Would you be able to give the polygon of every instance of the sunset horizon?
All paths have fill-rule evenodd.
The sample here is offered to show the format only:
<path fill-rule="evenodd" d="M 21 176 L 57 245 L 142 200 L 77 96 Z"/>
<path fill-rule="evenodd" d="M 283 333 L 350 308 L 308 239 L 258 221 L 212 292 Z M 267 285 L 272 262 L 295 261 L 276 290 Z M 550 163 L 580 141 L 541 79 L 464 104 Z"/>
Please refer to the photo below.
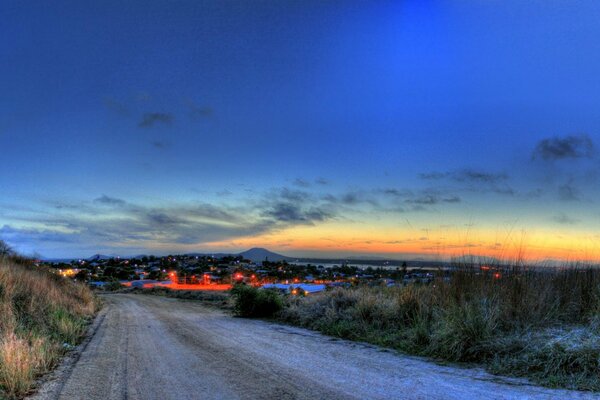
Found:
<path fill-rule="evenodd" d="M 96 253 L 127 255 L 238 251 L 257 246 L 298 257 L 342 257 L 353 256 L 443 260 L 466 254 L 521 260 L 600 260 L 599 168 L 600 116 L 596 111 L 600 46 L 594 39 L 600 32 L 593 16 L 599 5 L 589 1 L 568 9 L 557 3 L 431 3 L 327 4 L 304 2 L 286 6 L 274 3 L 153 3 L 149 5 L 104 2 L 95 11 L 82 4 L 45 9 L 3 5 L 8 21 L 0 28 L 6 38 L 2 106 L 5 112 L 0 123 L 1 168 L 0 237 L 21 253 L 49 258 L 83 257 Z M 102 15 L 113 15 L 108 24 Z"/>

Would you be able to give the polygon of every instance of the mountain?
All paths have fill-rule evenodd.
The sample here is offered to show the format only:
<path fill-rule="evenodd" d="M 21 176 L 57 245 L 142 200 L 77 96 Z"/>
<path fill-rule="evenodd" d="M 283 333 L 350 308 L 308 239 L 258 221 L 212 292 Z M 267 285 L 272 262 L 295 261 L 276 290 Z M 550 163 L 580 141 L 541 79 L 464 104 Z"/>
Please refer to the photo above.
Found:
<path fill-rule="evenodd" d="M 248 250 L 240 253 L 239 255 L 254 262 L 261 262 L 266 260 L 271 261 L 282 261 L 291 260 L 292 258 L 275 253 L 263 248 L 252 248 Z"/>
<path fill-rule="evenodd" d="M 91 262 L 95 261 L 104 260 L 108 260 L 115 257 L 99 254 L 95 254 L 87 259 L 87 261 Z"/>

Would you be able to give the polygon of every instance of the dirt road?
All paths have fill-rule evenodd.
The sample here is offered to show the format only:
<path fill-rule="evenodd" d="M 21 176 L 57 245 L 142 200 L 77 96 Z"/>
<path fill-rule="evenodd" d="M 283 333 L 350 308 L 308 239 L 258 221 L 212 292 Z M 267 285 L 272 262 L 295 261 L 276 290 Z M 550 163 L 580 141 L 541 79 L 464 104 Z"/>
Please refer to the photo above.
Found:
<path fill-rule="evenodd" d="M 311 331 L 258 321 L 234 318 L 196 303 L 152 296 L 115 294 L 105 296 L 107 305 L 98 318 L 94 335 L 77 358 L 64 366 L 42 388 L 34 399 L 146 399 L 150 400 L 181 399 L 459 399 L 575 399 L 599 398 L 593 394 L 545 389 L 529 385 L 522 381 L 496 378 L 478 369 L 463 369 L 441 366 L 416 358 L 403 356 L 372 346 L 333 339 Z"/>

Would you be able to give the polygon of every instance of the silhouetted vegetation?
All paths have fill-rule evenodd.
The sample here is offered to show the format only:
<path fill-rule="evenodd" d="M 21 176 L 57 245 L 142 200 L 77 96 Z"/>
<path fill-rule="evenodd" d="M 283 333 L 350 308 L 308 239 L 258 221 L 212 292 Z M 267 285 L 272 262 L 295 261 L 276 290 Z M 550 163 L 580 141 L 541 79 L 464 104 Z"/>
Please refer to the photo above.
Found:
<path fill-rule="evenodd" d="M 251 286 L 241 285 L 236 285 L 231 291 L 234 302 L 234 312 L 237 316 L 246 317 L 270 317 L 281 310 L 283 306 L 283 301 L 281 296 L 275 291 L 260 289 Z"/>

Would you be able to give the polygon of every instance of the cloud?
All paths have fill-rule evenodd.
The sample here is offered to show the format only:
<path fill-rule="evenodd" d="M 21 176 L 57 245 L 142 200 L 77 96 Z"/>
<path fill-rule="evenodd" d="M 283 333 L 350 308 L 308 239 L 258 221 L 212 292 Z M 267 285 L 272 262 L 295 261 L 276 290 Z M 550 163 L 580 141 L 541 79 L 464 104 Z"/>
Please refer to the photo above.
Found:
<path fill-rule="evenodd" d="M 382 190 L 360 190 L 337 193 L 317 193 L 292 187 L 283 187 L 256 194 L 234 206 L 227 204 L 224 197 L 216 204 L 200 202 L 153 207 L 138 204 L 104 194 L 89 201 L 69 203 L 67 207 L 53 208 L 51 213 L 42 208 L 11 214 L 9 228 L 20 230 L 18 239 L 27 243 L 28 248 L 35 250 L 50 249 L 59 254 L 76 249 L 96 250 L 107 249 L 111 252 L 120 252 L 124 249 L 147 249 L 166 248 L 179 249 L 183 246 L 197 245 L 259 236 L 296 226 L 311 226 L 358 213 L 372 212 L 395 213 L 410 211 L 429 211 L 434 204 L 461 202 L 460 197 L 446 193 L 419 191 L 415 193 L 399 190 L 388 190 L 386 195 Z M 19 232 L 12 230 L 11 234 L 14 239 Z M 222 192 L 221 196 L 228 196 L 230 192 Z M 398 197 L 401 193 L 411 197 Z M 61 247 L 62 242 L 70 245 Z"/>
<path fill-rule="evenodd" d="M 203 118 L 207 118 L 213 116 L 214 110 L 209 106 L 198 106 L 195 102 L 190 99 L 186 99 L 186 104 L 189 110 L 190 116 L 195 119 Z"/>
<path fill-rule="evenodd" d="M 126 117 L 130 116 L 131 113 L 128 107 L 122 103 L 112 98 L 105 98 L 104 101 L 105 106 L 110 110 L 121 116 Z"/>
<path fill-rule="evenodd" d="M 503 187 L 493 187 L 489 190 L 495 193 L 503 195 L 514 196 L 516 193 L 511 187 L 507 186 Z"/>
<path fill-rule="evenodd" d="M 461 182 L 465 181 L 468 182 L 493 183 L 497 183 L 505 181 L 508 179 L 508 175 L 504 173 L 491 173 L 468 169 L 461 171 L 455 175 L 454 179 Z"/>
<path fill-rule="evenodd" d="M 103 204 L 101 205 L 120 206 L 127 204 L 124 200 L 107 196 L 108 195 L 103 195 L 99 197 L 95 199 L 94 198 L 94 203 Z"/>
<path fill-rule="evenodd" d="M 85 247 L 110 248 L 151 248 L 158 244 L 162 246 L 200 244 L 260 235 L 297 225 L 313 225 L 336 217 L 336 208 L 305 191 L 282 188 L 265 194 L 255 202 L 248 202 L 236 207 L 222 203 L 218 205 L 203 203 L 157 207 L 149 207 L 128 202 L 104 194 L 91 202 L 85 202 L 77 209 L 60 209 L 50 214 L 41 211 L 36 215 L 29 212 L 11 219 L 22 226 L 11 226 L 5 229 L 5 233 L 11 232 L 12 237 L 23 241 L 26 234 L 31 248 L 49 248 L 48 243 L 70 243 L 69 248 Z M 35 228 L 25 227 L 34 223 Z"/>
<path fill-rule="evenodd" d="M 306 188 L 311 186 L 310 182 L 307 181 L 301 178 L 296 178 L 293 183 L 296 186 Z"/>
<path fill-rule="evenodd" d="M 263 213 L 263 215 L 273 219 L 278 222 L 291 223 L 313 224 L 315 222 L 321 222 L 333 217 L 332 213 L 320 208 L 316 207 L 305 208 L 298 204 L 287 202 L 288 203 L 281 202 L 273 205 Z"/>
<path fill-rule="evenodd" d="M 426 180 L 439 180 L 448 179 L 458 182 L 485 183 L 496 184 L 508 180 L 508 175 L 505 173 L 492 173 L 484 171 L 471 169 L 462 169 L 462 170 L 447 172 L 437 172 L 423 173 L 419 174 L 419 178 Z"/>
<path fill-rule="evenodd" d="M 458 190 L 470 192 L 493 193 L 510 196 L 516 195 L 515 191 L 508 185 L 509 175 L 503 172 L 492 172 L 476 169 L 466 168 L 458 170 L 445 172 L 432 172 L 418 174 L 421 179 L 429 181 L 443 181 L 448 184 L 454 184 L 457 186 L 454 191 Z"/>
<path fill-rule="evenodd" d="M 73 244 L 70 248 L 79 246 L 105 248 L 119 248 L 131 245 L 137 248 L 150 248 L 156 244 L 165 245 L 203 243 L 263 234 L 278 227 L 272 219 L 253 217 L 253 210 L 246 208 L 237 208 L 200 203 L 188 206 L 148 207 L 137 205 L 104 195 L 91 202 L 97 207 L 83 208 L 77 213 L 66 210 L 49 214 L 41 212 L 37 215 L 28 214 L 12 219 L 22 225 L 35 224 L 35 229 L 24 226 L 9 226 L 4 230 L 4 234 L 10 233 L 15 240 L 30 243 L 32 248 L 48 247 L 47 242 Z M 315 213 L 309 213 L 307 218 L 318 219 Z M 105 205 L 120 206 L 106 209 Z"/>
<path fill-rule="evenodd" d="M 379 191 L 385 195 L 393 197 L 404 198 L 413 196 L 415 194 L 410 190 L 406 189 L 386 188 Z"/>
<path fill-rule="evenodd" d="M 462 202 L 462 198 L 459 196 L 452 193 L 452 190 L 431 188 L 415 191 L 404 189 L 386 188 L 384 189 L 379 189 L 377 192 L 393 200 L 395 205 L 396 204 L 406 205 L 404 204 L 412 205 L 412 209 L 409 206 L 408 210 L 413 211 L 434 211 L 430 206 L 446 203 L 447 204 L 458 203 Z M 399 206 L 391 209 L 389 208 L 385 211 L 391 211 L 404 212 L 407 210 Z"/>
<path fill-rule="evenodd" d="M 353 190 L 336 196 L 331 194 L 325 196 L 324 199 L 330 203 L 345 206 L 352 207 L 356 207 L 362 205 L 368 205 L 374 207 L 378 207 L 380 204 L 377 191 L 373 191 Z"/>
<path fill-rule="evenodd" d="M 152 210 L 146 213 L 145 212 L 145 217 L 150 224 L 154 226 L 159 227 L 163 229 L 168 226 L 173 226 L 185 223 L 187 219 L 174 215 L 168 214 L 170 213 L 159 211 Z"/>
<path fill-rule="evenodd" d="M 316 184 L 321 185 L 328 185 L 330 182 L 326 179 L 322 177 L 320 177 L 315 180 L 315 182 Z"/>
<path fill-rule="evenodd" d="M 581 221 L 577 219 L 572 218 L 563 213 L 560 213 L 550 218 L 555 222 L 560 224 L 571 225 L 576 224 Z"/>
<path fill-rule="evenodd" d="M 565 184 L 558 187 L 558 195 L 560 200 L 563 201 L 579 201 L 580 197 L 579 190 L 574 186 L 570 183 Z"/>
<path fill-rule="evenodd" d="M 550 161 L 566 159 L 591 158 L 594 153 L 594 145 L 592 139 L 587 135 L 584 134 L 580 135 L 571 135 L 563 137 L 552 137 L 541 140 L 536 146 L 531 157 L 535 159 L 539 158 L 545 161 Z"/>
<path fill-rule="evenodd" d="M 169 113 L 154 112 L 152 113 L 145 113 L 142 118 L 138 125 L 139 127 L 144 128 L 149 128 L 154 126 L 158 124 L 170 125 L 174 120 L 174 116 Z"/>
<path fill-rule="evenodd" d="M 209 107 L 193 107 L 191 110 L 191 115 L 194 117 L 209 117 L 213 115 L 213 109 Z"/>
<path fill-rule="evenodd" d="M 458 203 L 462 202 L 462 199 L 460 197 L 456 196 L 449 196 L 451 197 L 442 198 L 441 201 L 445 203 Z"/>
<path fill-rule="evenodd" d="M 406 203 L 411 204 L 422 205 L 420 206 L 427 205 L 435 205 L 441 203 L 457 203 L 461 202 L 461 198 L 457 196 L 444 197 L 440 197 L 435 195 L 425 195 L 418 197 L 414 198 L 405 200 Z"/>
<path fill-rule="evenodd" d="M 442 244 L 430 246 L 424 246 L 420 248 L 425 251 L 429 250 L 429 251 L 433 250 L 438 251 L 442 250 L 442 251 L 446 250 L 455 249 L 478 248 L 483 246 L 482 244 L 474 243 L 467 243 L 463 244 L 458 244 L 454 245 L 450 244 Z"/>
<path fill-rule="evenodd" d="M 272 196 L 278 197 L 287 201 L 291 201 L 300 203 L 301 202 L 305 202 L 312 197 L 311 196 L 310 193 L 300 190 L 295 190 L 287 188 L 282 188 Z"/>
<path fill-rule="evenodd" d="M 430 172 L 428 173 L 420 173 L 419 176 L 421 179 L 428 180 L 439 180 L 447 178 L 451 175 L 447 171 L 446 173 L 438 172 Z"/>
<path fill-rule="evenodd" d="M 164 141 L 160 140 L 154 140 L 156 141 L 151 141 L 150 144 L 155 148 L 163 150 L 168 148 L 171 146 L 169 142 Z"/>
<path fill-rule="evenodd" d="M 278 226 L 294 224 L 307 224 L 312 225 L 317 222 L 322 222 L 335 217 L 336 213 L 336 207 L 329 202 L 320 200 L 307 192 L 299 190 L 294 190 L 287 188 L 282 188 L 268 195 L 262 204 L 258 204 L 257 208 L 261 210 L 261 216 L 271 220 Z"/>
<path fill-rule="evenodd" d="M 347 205 L 353 205 L 357 204 L 362 201 L 362 197 L 359 193 L 355 192 L 350 192 L 345 194 L 340 198 L 341 202 Z"/>
<path fill-rule="evenodd" d="M 0 236 L 10 244 L 20 245 L 24 243 L 33 242 L 49 242 L 68 243 L 72 242 L 76 239 L 75 235 L 69 233 L 59 232 L 49 229 L 27 228 L 16 228 L 9 225 L 5 225 L 0 228 Z"/>
<path fill-rule="evenodd" d="M 80 246 L 117 249 L 121 248 L 182 249 L 181 245 L 197 245 L 255 237 L 280 231 L 295 226 L 313 226 L 337 220 L 350 220 L 354 218 L 385 218 L 394 214 L 410 212 L 440 212 L 435 208 L 450 207 L 463 201 L 462 192 L 446 188 L 433 188 L 409 190 L 401 188 L 365 189 L 350 189 L 346 191 L 335 191 L 316 185 L 313 180 L 306 180 L 299 178 L 287 187 L 274 188 L 267 191 L 256 191 L 243 200 L 236 196 L 230 200 L 226 197 L 232 194 L 227 191 L 218 192 L 219 197 L 214 203 L 194 202 L 151 207 L 104 194 L 89 201 L 73 203 L 74 207 L 55 209 L 48 213 L 47 208 L 32 212 L 23 212 L 8 219 L 14 228 L 40 228 L 32 235 L 38 249 L 48 248 L 44 242 L 35 238 L 48 238 L 57 243 L 62 240 L 74 244 L 66 247 L 73 249 Z M 459 176 L 476 181 L 499 181 L 488 177 L 502 175 L 466 173 L 462 170 Z"/>

